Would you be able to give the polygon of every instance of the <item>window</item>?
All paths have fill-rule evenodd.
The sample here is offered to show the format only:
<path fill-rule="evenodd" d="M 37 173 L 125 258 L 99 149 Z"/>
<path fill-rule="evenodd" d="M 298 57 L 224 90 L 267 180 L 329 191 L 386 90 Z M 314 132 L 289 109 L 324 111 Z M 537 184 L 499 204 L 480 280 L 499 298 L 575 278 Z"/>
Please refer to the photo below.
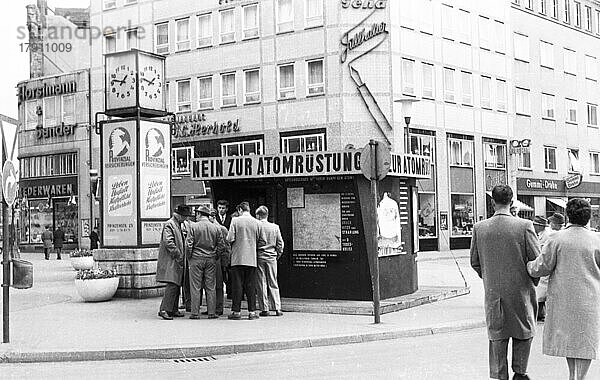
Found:
<path fill-rule="evenodd" d="M 506 81 L 498 79 L 497 78 L 496 83 L 496 84 L 497 107 L 498 111 L 507 111 L 507 100 L 506 85 Z"/>
<path fill-rule="evenodd" d="M 221 107 L 231 106 L 235 106 L 237 104 L 236 95 L 236 88 L 235 73 L 226 73 L 221 75 Z"/>
<path fill-rule="evenodd" d="M 542 14 L 546 15 L 547 13 L 547 0 L 540 0 L 540 8 L 539 12 Z"/>
<path fill-rule="evenodd" d="M 467 10 L 460 9 L 458 13 L 459 22 L 458 25 L 458 37 L 459 41 L 467 44 L 471 44 L 471 33 L 470 14 Z"/>
<path fill-rule="evenodd" d="M 191 112 L 190 89 L 190 80 L 177 81 L 177 112 Z"/>
<path fill-rule="evenodd" d="M 482 108 L 491 109 L 491 79 L 490 77 L 482 76 L 481 79 L 481 106 Z"/>
<path fill-rule="evenodd" d="M 294 63 L 279 66 L 278 71 L 278 79 L 279 95 L 279 99 L 287 99 L 295 97 L 295 86 L 294 67 Z"/>
<path fill-rule="evenodd" d="M 60 108 L 59 97 L 47 97 L 43 99 L 43 113 L 44 127 L 54 127 L 60 123 Z"/>
<path fill-rule="evenodd" d="M 540 41 L 540 65 L 544 67 L 551 68 L 555 67 L 554 66 L 554 55 L 553 44 L 544 41 Z"/>
<path fill-rule="evenodd" d="M 116 50 L 116 35 L 114 34 L 107 34 L 104 36 L 105 40 L 105 52 L 106 54 L 115 52 Z"/>
<path fill-rule="evenodd" d="M 533 6 L 534 0 L 526 0 L 526 8 L 530 10 L 533 10 Z"/>
<path fill-rule="evenodd" d="M 573 173 L 577 173 L 581 172 L 580 162 L 579 157 L 579 150 L 577 149 L 568 149 L 567 151 L 569 160 L 569 164 L 568 171 Z"/>
<path fill-rule="evenodd" d="M 529 90 L 520 88 L 516 88 L 515 93 L 515 113 L 523 115 L 530 115 L 530 105 Z"/>
<path fill-rule="evenodd" d="M 600 174 L 600 153 L 598 152 L 590 152 L 590 173 L 593 174 Z"/>
<path fill-rule="evenodd" d="M 62 95 L 62 121 L 66 124 L 75 124 L 75 94 L 70 94 L 68 95 Z"/>
<path fill-rule="evenodd" d="M 592 127 L 596 127 L 598 126 L 597 119 L 597 105 L 595 104 L 588 103 L 587 106 L 587 122 L 588 126 Z"/>
<path fill-rule="evenodd" d="M 212 17 L 210 13 L 209 14 L 199 15 L 197 21 L 197 42 L 198 40 L 197 46 L 200 47 L 211 46 L 213 42 L 212 37 L 213 32 L 212 29 Z"/>
<path fill-rule="evenodd" d="M 545 170 L 550 171 L 555 171 L 557 170 L 556 161 L 556 148 L 554 147 L 550 147 L 546 146 L 544 147 L 545 161 Z"/>
<path fill-rule="evenodd" d="M 166 109 L 169 113 L 171 111 L 170 102 L 170 85 L 171 84 L 167 83 L 165 85 L 165 91 L 164 95 L 166 104 Z"/>
<path fill-rule="evenodd" d="M 221 143 L 221 152 L 222 156 L 230 156 L 257 155 L 261 155 L 263 150 L 263 144 L 262 140 L 249 140 L 251 141 L 239 142 L 225 143 Z"/>
<path fill-rule="evenodd" d="M 245 39 L 257 37 L 259 36 L 259 17 L 258 4 L 251 4 L 243 7 L 243 38 Z"/>
<path fill-rule="evenodd" d="M 591 56 L 586 55 L 585 58 L 585 71 L 586 79 L 594 80 L 594 82 L 597 78 L 597 67 L 596 58 Z"/>
<path fill-rule="evenodd" d="M 491 42 L 490 23 L 490 19 L 486 17 L 480 16 L 479 19 L 479 46 L 484 49 L 491 50 Z"/>
<path fill-rule="evenodd" d="M 461 71 L 462 93 L 462 103 L 465 105 L 473 105 L 473 91 L 472 78 L 472 74 L 468 72 Z"/>
<path fill-rule="evenodd" d="M 220 43 L 227 43 L 235 41 L 235 20 L 234 9 L 228 9 L 226 10 L 220 11 Z"/>
<path fill-rule="evenodd" d="M 189 147 L 176 147 L 172 148 L 172 174 L 178 175 L 181 174 L 191 174 L 191 160 L 193 157 L 193 147 Z"/>
<path fill-rule="evenodd" d="M 156 24 L 156 54 L 167 54 L 169 51 L 169 27 L 168 23 Z"/>
<path fill-rule="evenodd" d="M 574 2 L 575 6 L 575 26 L 580 28 L 582 26 L 581 21 L 581 15 L 582 17 L 581 10 L 581 3 L 576 1 Z"/>
<path fill-rule="evenodd" d="M 493 143 L 484 143 L 485 161 L 485 167 L 489 168 L 506 169 L 506 145 Z"/>
<path fill-rule="evenodd" d="M 418 20 L 418 14 L 416 9 L 415 2 L 411 0 L 405 1 L 402 5 L 402 9 L 400 13 L 400 22 L 401 26 L 409 29 L 414 30 L 416 26 L 420 20 Z M 429 14 L 431 18 L 431 13 L 429 13 Z"/>
<path fill-rule="evenodd" d="M 26 129 L 35 129 L 38 123 L 38 117 L 37 110 L 38 104 L 36 100 L 31 100 L 33 101 L 26 101 L 25 106 L 25 111 Z"/>
<path fill-rule="evenodd" d="M 454 87 L 454 69 L 448 68 L 444 68 L 444 100 L 448 102 L 455 102 Z"/>
<path fill-rule="evenodd" d="M 137 3 L 138 0 L 126 0 L 126 5 L 133 4 Z"/>
<path fill-rule="evenodd" d="M 512 2 L 516 5 L 520 5 L 520 0 L 512 0 Z"/>
<path fill-rule="evenodd" d="M 529 62 L 529 37 L 518 33 L 514 33 L 514 53 L 515 59 L 527 62 Z"/>
<path fill-rule="evenodd" d="M 244 82 L 244 100 L 246 104 L 260 102 L 261 97 L 260 86 L 260 73 L 258 69 L 252 69 L 244 72 L 245 79 Z"/>
<path fill-rule="evenodd" d="M 518 168 L 521 169 L 530 170 L 531 168 L 531 157 L 529 148 L 525 149 L 524 149 L 517 153 Z"/>
<path fill-rule="evenodd" d="M 317 60 L 307 61 L 307 96 L 324 94 L 324 76 L 323 59 L 319 59 Z"/>
<path fill-rule="evenodd" d="M 577 101 L 572 99 L 565 99 L 566 118 L 566 122 L 576 123 L 577 121 Z"/>
<path fill-rule="evenodd" d="M 187 19 L 176 20 L 177 37 L 176 41 L 177 43 L 177 51 L 182 51 L 191 49 L 190 48 L 189 23 L 189 18 L 185 18 Z"/>
<path fill-rule="evenodd" d="M 503 22 L 495 20 L 494 24 L 495 28 L 495 35 L 494 40 L 496 43 L 495 50 L 499 53 L 504 53 L 506 49 L 505 42 L 505 27 Z"/>
<path fill-rule="evenodd" d="M 127 50 L 138 47 L 138 33 L 137 29 L 131 29 L 126 32 L 127 42 Z"/>
<path fill-rule="evenodd" d="M 292 31 L 294 28 L 293 0 L 277 0 L 277 33 Z"/>
<path fill-rule="evenodd" d="M 116 8 L 116 0 L 104 0 L 104 10 L 112 9 Z"/>
<path fill-rule="evenodd" d="M 552 11 L 551 12 L 553 18 L 558 19 L 558 15 L 559 9 L 558 0 L 551 0 Z"/>
<path fill-rule="evenodd" d="M 306 0 L 305 5 L 305 27 L 307 28 L 321 26 L 323 25 L 323 0 Z"/>
<path fill-rule="evenodd" d="M 402 90 L 403 94 L 410 95 L 415 95 L 414 69 L 414 62 L 415 61 L 403 58 L 402 61 Z"/>
<path fill-rule="evenodd" d="M 199 100 L 198 106 L 199 110 L 212 109 L 213 107 L 213 81 L 212 76 L 206 76 L 198 78 L 198 102 Z"/>
<path fill-rule="evenodd" d="M 453 28 L 455 23 L 454 20 L 454 11 L 453 7 L 442 3 L 442 37 L 448 39 L 453 40 L 454 37 L 453 32 Z"/>
<path fill-rule="evenodd" d="M 24 178 L 28 178 L 48 176 L 63 175 L 77 174 L 77 153 L 61 153 L 63 154 L 29 157 L 24 157 L 20 159 L 20 163 L 22 170 L 20 175 Z"/>
<path fill-rule="evenodd" d="M 554 119 L 555 115 L 555 106 L 554 95 L 546 94 L 542 93 L 541 101 L 542 105 L 542 118 L 553 119 Z"/>
<path fill-rule="evenodd" d="M 472 157 L 473 153 L 473 142 L 468 140 L 454 139 L 448 139 L 449 143 L 450 153 L 450 165 L 455 166 L 463 166 L 472 167 L 473 165 Z"/>
<path fill-rule="evenodd" d="M 297 136 L 291 136 L 281 137 L 282 153 L 297 153 L 301 152 L 324 151 L 324 145 L 325 133 L 319 133 L 317 134 L 312 134 Z"/>
<path fill-rule="evenodd" d="M 586 29 L 587 31 L 592 32 L 592 11 L 591 7 L 587 6 L 585 6 L 585 21 Z"/>
<path fill-rule="evenodd" d="M 422 67 L 423 71 L 423 90 L 422 97 L 427 98 L 434 99 L 434 66 L 431 64 L 423 63 Z"/>
<path fill-rule="evenodd" d="M 570 24 L 571 20 L 571 13 L 570 4 L 570 0 L 565 0 L 564 5 L 565 5 L 564 12 L 564 22 Z"/>
<path fill-rule="evenodd" d="M 564 72 L 569 74 L 576 75 L 577 67 L 576 56 L 576 52 L 572 50 L 566 48 L 562 51 L 564 51 Z"/>
<path fill-rule="evenodd" d="M 467 236 L 472 235 L 472 228 L 475 221 L 474 198 L 472 194 L 453 194 L 451 196 L 451 232 L 452 236 Z"/>
<path fill-rule="evenodd" d="M 434 27 L 433 25 L 435 19 L 433 15 L 433 5 L 431 1 L 419 1 L 418 4 L 413 1 L 406 3 L 412 8 L 416 8 L 417 4 L 419 8 L 418 10 L 417 23 L 420 28 L 421 33 L 425 33 L 431 35 L 433 34 Z M 408 7 L 404 6 L 403 11 Z M 468 24 L 469 19 L 465 20 Z M 470 43 L 470 40 L 466 41 Z M 469 34 L 470 37 L 470 31 Z"/>

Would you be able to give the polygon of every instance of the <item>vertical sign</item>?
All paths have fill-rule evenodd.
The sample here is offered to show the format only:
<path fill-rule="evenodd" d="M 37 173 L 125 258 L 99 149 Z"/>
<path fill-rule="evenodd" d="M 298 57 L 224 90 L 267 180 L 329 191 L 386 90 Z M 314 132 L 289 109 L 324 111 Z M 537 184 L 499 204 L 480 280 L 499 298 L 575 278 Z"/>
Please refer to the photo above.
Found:
<path fill-rule="evenodd" d="M 138 166 L 136 160 L 136 120 L 104 124 L 102 139 L 103 198 L 103 246 L 136 246 L 138 233 L 137 228 L 137 196 L 136 179 Z"/>

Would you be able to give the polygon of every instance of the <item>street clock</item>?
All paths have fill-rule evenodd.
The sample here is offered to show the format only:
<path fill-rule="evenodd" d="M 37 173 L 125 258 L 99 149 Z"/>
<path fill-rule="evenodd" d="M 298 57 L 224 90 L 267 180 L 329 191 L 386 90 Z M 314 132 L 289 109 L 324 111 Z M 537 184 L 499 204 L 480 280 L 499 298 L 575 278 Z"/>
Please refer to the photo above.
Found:
<path fill-rule="evenodd" d="M 166 112 L 164 93 L 165 77 L 165 61 L 163 56 L 142 51 L 135 49 L 127 51 L 107 54 L 105 58 L 105 110 L 108 115 L 124 117 L 137 115 L 139 110 L 140 116 L 164 116 Z"/>

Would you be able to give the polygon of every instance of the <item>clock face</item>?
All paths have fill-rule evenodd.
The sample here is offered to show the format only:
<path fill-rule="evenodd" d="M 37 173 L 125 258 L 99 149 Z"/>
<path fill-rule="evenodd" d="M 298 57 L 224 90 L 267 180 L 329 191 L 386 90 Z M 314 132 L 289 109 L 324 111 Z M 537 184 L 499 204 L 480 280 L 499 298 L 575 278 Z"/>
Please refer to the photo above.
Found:
<path fill-rule="evenodd" d="M 135 54 L 127 54 L 117 53 L 106 56 L 106 92 L 105 96 L 106 102 L 106 110 L 108 111 L 134 107 L 136 106 L 137 74 Z"/>
<path fill-rule="evenodd" d="M 150 99 L 157 99 L 161 96 L 162 92 L 163 85 L 162 70 L 161 70 L 153 65 L 148 65 L 140 68 L 140 97 L 144 97 Z"/>
<path fill-rule="evenodd" d="M 136 79 L 135 70 L 128 65 L 122 64 L 113 69 L 110 73 L 109 80 L 109 96 L 118 99 L 122 99 L 134 97 L 135 99 Z"/>

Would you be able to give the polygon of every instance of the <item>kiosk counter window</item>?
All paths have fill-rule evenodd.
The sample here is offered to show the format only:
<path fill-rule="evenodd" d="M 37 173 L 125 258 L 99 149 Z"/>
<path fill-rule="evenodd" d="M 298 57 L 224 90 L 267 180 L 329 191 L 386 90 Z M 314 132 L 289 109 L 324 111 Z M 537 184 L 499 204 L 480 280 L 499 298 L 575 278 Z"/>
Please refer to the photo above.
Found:
<path fill-rule="evenodd" d="M 452 194 L 451 199 L 452 227 L 452 235 L 455 236 L 471 235 L 473 226 L 475 222 L 473 206 L 474 199 L 473 195 L 464 195 Z"/>

